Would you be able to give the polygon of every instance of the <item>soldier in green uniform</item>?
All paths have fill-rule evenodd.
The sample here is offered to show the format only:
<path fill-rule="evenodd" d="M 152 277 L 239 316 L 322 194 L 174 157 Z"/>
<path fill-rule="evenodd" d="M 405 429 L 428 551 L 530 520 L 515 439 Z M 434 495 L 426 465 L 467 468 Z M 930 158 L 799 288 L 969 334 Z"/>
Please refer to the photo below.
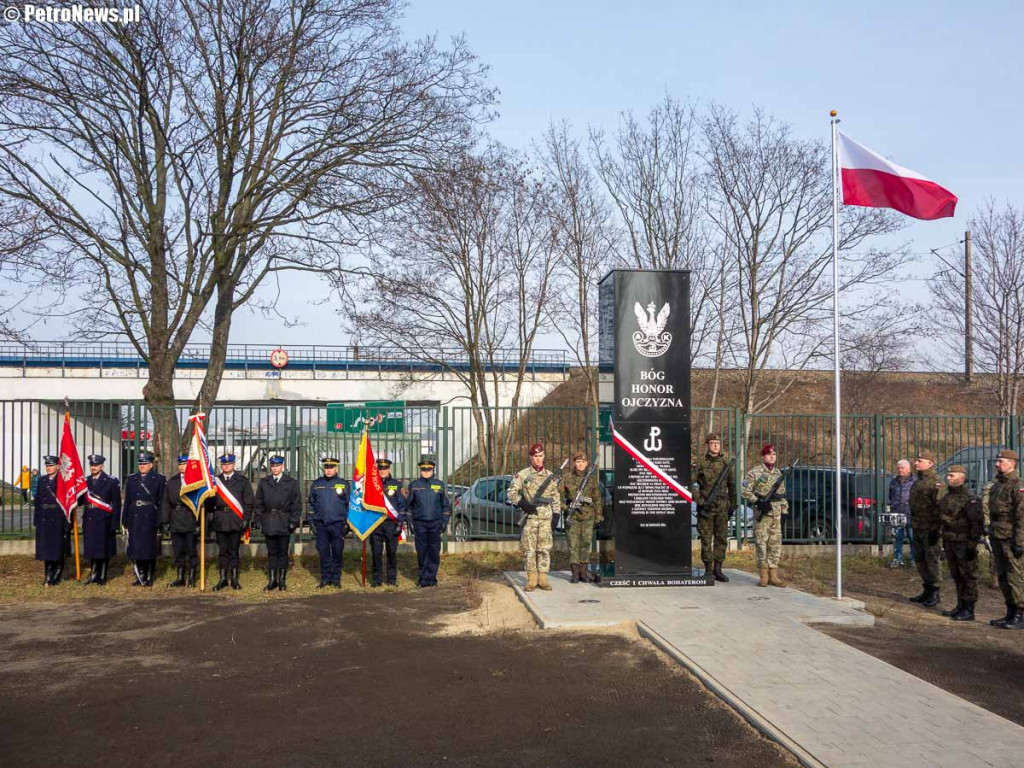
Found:
<path fill-rule="evenodd" d="M 1004 596 L 1007 612 L 1005 618 L 990 621 L 991 625 L 1011 629 L 1024 629 L 1024 484 L 1017 469 L 1018 455 L 1014 450 L 1002 450 L 996 461 L 997 476 L 988 493 L 988 502 L 991 521 L 990 535 L 1000 587 Z"/>
<path fill-rule="evenodd" d="M 911 602 L 920 603 L 927 607 L 933 607 L 939 604 L 939 529 L 940 525 L 939 502 L 946 492 L 946 486 L 934 471 L 935 457 L 930 451 L 923 450 L 918 453 L 915 463 L 917 479 L 911 489 L 909 503 L 913 533 L 913 543 L 917 567 L 922 580 L 922 593 L 909 599 Z"/>
<path fill-rule="evenodd" d="M 536 443 L 529 450 L 530 465 L 517 473 L 514 477 L 507 492 L 508 501 L 520 508 L 526 515 L 521 536 L 521 549 L 525 556 L 526 568 L 528 579 L 525 591 L 532 591 L 539 586 L 542 590 L 551 591 L 547 576 L 550 565 L 550 552 L 553 545 L 552 532 L 552 516 L 560 511 L 560 497 L 558 485 L 558 477 L 544 466 L 545 453 L 544 444 Z"/>
<path fill-rule="evenodd" d="M 573 469 L 562 478 L 562 507 L 567 518 L 566 527 L 571 570 L 571 583 L 588 582 L 596 579 L 589 573 L 590 549 L 595 523 L 601 518 L 602 512 L 601 492 L 596 472 L 591 472 L 587 478 L 589 461 L 584 453 L 580 452 L 573 455 Z M 579 502 L 573 506 L 578 493 L 580 497 Z"/>
<path fill-rule="evenodd" d="M 697 526 L 701 544 L 701 558 L 706 571 L 712 570 L 716 581 L 729 582 L 722 570 L 727 551 L 728 521 L 737 504 L 734 472 L 728 471 L 729 461 L 722 452 L 720 438 L 711 432 L 706 439 L 706 454 L 697 461 L 693 479 L 698 488 L 696 497 L 697 507 Z M 715 498 L 711 505 L 707 503 L 713 488 L 721 476 Z"/>
<path fill-rule="evenodd" d="M 938 503 L 940 518 L 940 530 L 947 563 L 957 591 L 957 607 L 942 613 L 955 621 L 974 621 L 974 605 L 978 598 L 977 587 L 978 543 L 982 540 L 983 526 L 981 503 L 980 499 L 971 494 L 966 484 L 967 476 L 966 469 L 961 465 L 951 465 L 947 474 L 947 493 Z"/>
<path fill-rule="evenodd" d="M 781 578 L 778 572 L 782 543 L 782 516 L 788 513 L 788 502 L 785 498 L 785 483 L 781 483 L 775 494 L 769 498 L 768 495 L 781 476 L 781 472 L 776 465 L 777 454 L 774 445 L 768 443 L 762 447 L 760 465 L 750 470 L 743 483 L 742 498 L 759 508 L 760 518 L 755 524 L 754 530 L 756 558 L 760 576 L 759 587 L 770 586 L 785 587 L 786 583 Z"/>
<path fill-rule="evenodd" d="M 981 494 L 983 517 L 983 528 L 984 534 L 987 538 L 990 529 L 989 492 L 994 483 L 990 481 L 984 485 Z M 986 548 L 989 554 L 990 587 L 993 589 L 999 588 L 997 572 L 994 553 L 992 549 L 991 544 L 987 539 L 983 539 L 986 544 Z"/>

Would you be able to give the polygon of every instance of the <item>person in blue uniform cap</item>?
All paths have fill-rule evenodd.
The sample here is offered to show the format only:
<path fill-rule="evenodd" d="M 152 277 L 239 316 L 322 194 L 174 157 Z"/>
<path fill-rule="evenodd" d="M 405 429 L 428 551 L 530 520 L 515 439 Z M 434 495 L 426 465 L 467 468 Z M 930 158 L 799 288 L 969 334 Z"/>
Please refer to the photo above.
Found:
<path fill-rule="evenodd" d="M 84 583 L 104 586 L 108 577 L 109 560 L 116 555 L 116 534 L 121 519 L 121 489 L 119 480 L 105 472 L 106 457 L 100 454 L 93 454 L 87 457 L 90 475 L 87 479 L 87 493 L 81 497 L 80 503 L 83 507 L 83 542 L 84 556 L 91 560 L 92 566 L 89 576 Z"/>
<path fill-rule="evenodd" d="M 263 591 L 287 591 L 287 575 L 289 564 L 289 548 L 291 535 L 297 528 L 301 520 L 302 507 L 301 494 L 298 481 L 284 473 L 284 457 L 274 456 L 270 463 L 270 474 L 261 478 L 256 488 L 253 527 L 262 530 L 266 542 L 268 579 Z"/>
<path fill-rule="evenodd" d="M 57 498 L 57 474 L 60 462 L 58 457 L 53 455 L 44 455 L 43 460 L 46 474 L 39 479 L 37 486 L 37 493 L 34 503 L 34 523 L 36 536 L 35 559 L 44 562 L 44 586 L 55 586 L 62 580 L 64 564 L 66 541 L 69 525 Z"/>
<path fill-rule="evenodd" d="M 328 587 L 340 588 L 343 559 L 344 541 L 348 525 L 349 483 L 338 476 L 338 459 L 330 456 L 322 459 L 323 475 L 311 484 L 308 499 L 308 506 L 312 513 L 309 521 L 316 535 L 316 545 L 320 561 L 321 579 L 317 589 Z"/>
<path fill-rule="evenodd" d="M 372 557 L 372 587 L 381 587 L 385 577 L 382 555 L 386 553 L 387 568 L 386 573 L 386 583 L 390 586 L 397 585 L 397 550 L 401 524 L 405 514 L 405 499 L 403 494 L 402 482 L 391 476 L 392 460 L 385 458 L 379 458 L 376 463 L 380 475 L 385 496 L 397 516 L 394 520 L 389 514 L 382 523 L 375 528 L 370 537 Z"/>
<path fill-rule="evenodd" d="M 239 578 L 240 545 L 243 534 L 250 526 L 255 500 L 252 484 L 243 474 L 235 471 L 235 455 L 227 453 L 219 457 L 221 471 L 217 477 L 218 483 L 229 492 L 240 509 L 241 515 L 219 494 L 206 502 L 213 511 L 213 528 L 216 533 L 220 579 L 212 590 L 219 591 L 230 585 L 233 590 L 241 589 Z"/>
<path fill-rule="evenodd" d="M 178 458 L 178 473 L 168 480 L 161 506 L 160 524 L 164 534 L 170 536 L 176 571 L 176 578 L 166 585 L 171 588 L 196 587 L 199 563 L 197 548 L 198 519 L 190 507 L 183 502 L 181 496 L 181 488 L 184 482 L 183 475 L 189 459 L 189 454 L 180 454 Z"/>
<path fill-rule="evenodd" d="M 420 476 L 409 484 L 407 503 L 407 512 L 412 521 L 415 535 L 415 543 L 419 567 L 419 588 L 437 586 L 437 573 L 440 562 L 441 536 L 447 526 L 451 511 L 451 506 L 444 483 L 434 476 L 436 463 L 430 456 L 423 456 L 418 465 Z"/>
<path fill-rule="evenodd" d="M 133 562 L 136 578 L 132 586 L 152 587 L 160 551 L 159 534 L 160 512 L 167 481 L 165 477 L 153 468 L 155 457 L 151 451 L 140 451 L 138 458 L 138 471 L 127 478 L 125 486 L 125 496 L 121 522 L 127 539 L 126 557 Z"/>

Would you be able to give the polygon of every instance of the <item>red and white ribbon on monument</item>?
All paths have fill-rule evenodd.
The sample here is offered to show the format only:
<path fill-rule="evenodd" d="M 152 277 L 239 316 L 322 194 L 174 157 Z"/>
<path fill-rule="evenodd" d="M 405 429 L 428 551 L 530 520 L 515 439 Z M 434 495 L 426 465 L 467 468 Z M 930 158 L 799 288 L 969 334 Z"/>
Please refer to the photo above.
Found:
<path fill-rule="evenodd" d="M 692 494 L 676 480 L 655 464 L 629 441 L 624 435 L 615 429 L 613 423 L 611 427 L 614 441 L 650 472 L 677 494 L 689 502 L 693 501 Z"/>

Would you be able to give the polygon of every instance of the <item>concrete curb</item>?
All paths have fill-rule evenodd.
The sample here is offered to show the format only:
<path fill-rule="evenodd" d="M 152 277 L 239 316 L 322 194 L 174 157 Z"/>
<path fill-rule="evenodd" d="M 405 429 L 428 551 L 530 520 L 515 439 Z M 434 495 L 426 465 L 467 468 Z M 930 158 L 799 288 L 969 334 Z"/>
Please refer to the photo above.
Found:
<path fill-rule="evenodd" d="M 807 768 L 829 768 L 791 739 L 757 711 L 748 706 L 730 690 L 646 624 L 641 621 L 636 623 L 639 634 L 648 639 L 691 672 L 711 691 L 730 706 L 753 727 L 770 739 L 777 743 L 793 755 L 801 765 Z"/>

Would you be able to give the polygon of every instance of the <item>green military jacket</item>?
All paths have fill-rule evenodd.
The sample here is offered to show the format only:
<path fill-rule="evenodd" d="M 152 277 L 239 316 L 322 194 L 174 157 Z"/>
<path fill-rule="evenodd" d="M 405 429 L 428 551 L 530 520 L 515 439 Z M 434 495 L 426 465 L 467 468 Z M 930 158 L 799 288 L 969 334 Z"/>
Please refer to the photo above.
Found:
<path fill-rule="evenodd" d="M 583 490 L 581 497 L 581 502 L 577 510 L 570 512 L 570 505 L 575 498 L 587 471 L 579 473 L 574 469 L 562 477 L 562 507 L 572 520 L 579 521 L 594 520 L 600 520 L 602 515 L 602 501 L 597 472 L 592 473 Z"/>
<path fill-rule="evenodd" d="M 755 502 L 758 496 L 762 497 L 768 494 L 774 484 L 782 474 L 777 465 L 769 469 L 762 463 L 751 469 L 744 480 L 742 494 L 743 499 L 751 503 Z M 770 515 L 777 517 L 788 513 L 788 502 L 785 498 L 772 502 Z M 784 480 L 777 492 L 780 496 L 785 494 L 786 489 Z"/>
<path fill-rule="evenodd" d="M 1004 475 L 997 473 L 996 478 L 988 492 L 988 504 L 991 523 L 991 537 L 1000 540 L 1008 540 L 1013 544 L 1024 546 L 1024 484 L 1017 470 Z"/>
<path fill-rule="evenodd" d="M 697 461 L 692 480 L 697 487 L 695 500 L 699 507 L 704 507 L 714 485 L 717 479 L 729 464 L 729 460 L 723 452 L 714 457 L 708 452 Z M 701 510 L 705 513 L 718 512 L 727 512 L 736 508 L 737 500 L 734 472 L 728 472 L 726 477 L 721 481 L 713 509 Z"/>
<path fill-rule="evenodd" d="M 911 513 L 911 526 L 916 534 L 924 534 L 938 531 L 940 526 L 940 516 L 938 502 L 946 493 L 946 486 L 937 475 L 933 467 L 928 470 L 917 472 L 917 479 L 911 489 L 909 499 L 909 505 Z"/>
<path fill-rule="evenodd" d="M 546 479 L 554 474 L 549 470 L 545 468 L 538 472 L 533 467 L 529 466 L 518 472 L 514 477 L 507 491 L 507 497 L 512 504 L 518 504 L 522 498 L 533 503 L 537 496 L 537 492 Z M 556 478 L 545 489 L 543 497 L 551 500 L 549 504 L 537 504 L 536 519 L 549 520 L 561 510 L 561 502 L 558 478 Z"/>
<path fill-rule="evenodd" d="M 980 499 L 973 495 L 965 484 L 955 488 L 949 487 L 946 494 L 938 501 L 941 526 L 941 534 L 944 542 L 964 542 L 974 539 L 979 539 L 983 534 L 983 513 Z"/>

